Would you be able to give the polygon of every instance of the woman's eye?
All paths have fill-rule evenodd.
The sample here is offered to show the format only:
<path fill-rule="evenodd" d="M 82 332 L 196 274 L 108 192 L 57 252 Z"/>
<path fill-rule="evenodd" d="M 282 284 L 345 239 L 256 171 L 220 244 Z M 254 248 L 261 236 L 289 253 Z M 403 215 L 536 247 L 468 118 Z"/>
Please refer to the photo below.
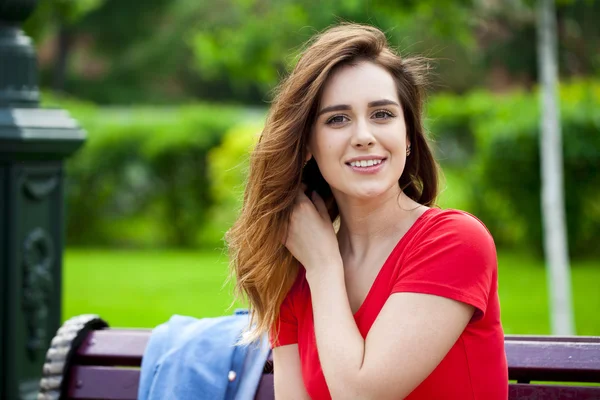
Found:
<path fill-rule="evenodd" d="M 390 111 L 384 110 L 378 110 L 372 115 L 377 119 L 386 119 L 394 117 L 394 113 L 393 115 Z"/>
<path fill-rule="evenodd" d="M 348 118 L 346 116 L 342 115 L 337 115 L 332 117 L 327 120 L 326 124 L 330 125 L 333 124 L 340 124 L 346 122 L 346 121 Z"/>

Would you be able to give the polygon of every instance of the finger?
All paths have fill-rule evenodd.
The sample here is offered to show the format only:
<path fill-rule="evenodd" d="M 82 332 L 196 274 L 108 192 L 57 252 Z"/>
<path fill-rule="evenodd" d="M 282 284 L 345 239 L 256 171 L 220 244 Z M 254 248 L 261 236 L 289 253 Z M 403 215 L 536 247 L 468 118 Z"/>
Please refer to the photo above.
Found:
<path fill-rule="evenodd" d="M 311 198 L 313 203 L 321 216 L 325 219 L 329 220 L 329 213 L 326 206 L 324 201 L 319 194 L 315 191 L 314 190 L 311 194 Z"/>

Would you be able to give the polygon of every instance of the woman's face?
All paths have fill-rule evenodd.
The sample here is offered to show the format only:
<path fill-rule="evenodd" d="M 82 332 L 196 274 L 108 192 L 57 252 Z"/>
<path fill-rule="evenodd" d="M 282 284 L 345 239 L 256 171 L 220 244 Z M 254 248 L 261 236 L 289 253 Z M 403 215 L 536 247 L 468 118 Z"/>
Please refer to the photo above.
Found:
<path fill-rule="evenodd" d="M 403 113 L 392 76 L 383 68 L 370 62 L 364 61 L 354 66 L 343 66 L 330 76 L 324 88 L 316 120 L 309 139 L 308 150 L 315 159 L 324 178 L 328 182 L 338 202 L 343 197 L 366 199 L 381 195 L 391 190 L 398 192 L 398 182 L 406 163 L 407 137 Z"/>

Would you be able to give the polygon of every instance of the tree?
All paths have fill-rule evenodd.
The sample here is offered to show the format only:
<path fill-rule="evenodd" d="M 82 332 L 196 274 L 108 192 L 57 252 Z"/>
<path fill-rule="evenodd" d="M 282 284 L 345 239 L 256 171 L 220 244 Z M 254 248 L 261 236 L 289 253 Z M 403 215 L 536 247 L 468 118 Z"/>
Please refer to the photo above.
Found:
<path fill-rule="evenodd" d="M 143 2 L 115 0 L 47 0 L 41 3 L 27 25 L 27 30 L 34 39 L 44 36 L 44 44 L 56 43 L 55 49 L 41 66 L 42 86 L 59 86 L 64 76 L 66 91 L 75 96 L 102 104 L 144 103 L 161 104 L 197 99 L 262 104 L 270 98 L 270 91 L 294 62 L 302 44 L 315 33 L 341 20 L 372 24 L 384 30 L 394 46 L 404 55 L 415 54 L 431 57 L 435 60 L 434 88 L 458 92 L 489 84 L 499 75 L 489 73 L 490 67 L 506 72 L 507 82 L 500 80 L 498 86 L 513 84 L 529 85 L 536 81 L 534 0 L 487 1 L 461 0 L 322 0 L 317 3 L 313 0 L 221 0 L 217 3 L 183 0 L 147 0 Z M 561 71 L 567 75 L 587 75 L 599 69 L 595 50 L 600 42 L 596 22 L 600 14 L 600 2 L 585 0 L 558 0 L 559 29 L 561 34 Z"/>
<path fill-rule="evenodd" d="M 66 75 L 67 65 L 73 38 L 72 26 L 85 15 L 102 6 L 104 0 L 47 0 L 39 5 L 35 12 L 25 25 L 25 29 L 28 34 L 38 41 L 41 36 L 47 33 L 48 30 L 57 30 L 56 52 L 57 56 L 54 71 L 53 89 L 57 91 L 63 91 Z"/>
<path fill-rule="evenodd" d="M 544 251 L 548 269 L 547 275 L 551 309 L 551 326 L 553 335 L 572 335 L 574 331 L 570 270 L 566 235 L 563 178 L 563 165 L 561 131 L 559 119 L 560 112 L 557 93 L 558 65 L 556 20 L 554 0 L 537 0 L 538 56 L 539 76 L 541 81 L 540 100 L 541 109 L 540 118 L 540 149 L 542 188 L 542 204 L 544 239 Z"/>
<path fill-rule="evenodd" d="M 195 66 L 201 76 L 214 80 L 226 79 L 232 82 L 234 92 L 241 95 L 254 89 L 261 93 L 267 93 L 294 63 L 303 43 L 316 33 L 335 23 L 343 21 L 373 24 L 385 31 L 392 45 L 399 47 L 403 53 L 415 53 L 436 58 L 455 59 L 456 47 L 475 46 L 469 22 L 472 17 L 473 7 L 470 0 L 400 0 L 392 2 L 381 0 L 366 0 L 344 1 L 321 0 L 318 5 L 312 0 L 245 1 L 228 0 L 226 10 L 212 8 L 206 9 L 203 17 L 204 23 L 192 32 L 190 41 L 195 58 Z"/>

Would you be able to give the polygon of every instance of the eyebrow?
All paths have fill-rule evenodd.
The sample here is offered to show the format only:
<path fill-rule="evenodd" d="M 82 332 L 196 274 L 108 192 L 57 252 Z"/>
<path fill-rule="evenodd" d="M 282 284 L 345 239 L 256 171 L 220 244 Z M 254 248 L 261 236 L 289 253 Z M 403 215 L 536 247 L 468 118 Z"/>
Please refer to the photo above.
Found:
<path fill-rule="evenodd" d="M 334 105 L 326 107 L 322 109 L 318 112 L 317 117 L 325 113 L 335 111 L 352 110 L 350 105 L 341 104 L 339 105 Z M 373 101 L 368 103 L 368 108 L 389 105 L 394 105 L 400 107 L 400 106 L 397 102 L 390 100 L 385 99 L 381 100 Z"/>

